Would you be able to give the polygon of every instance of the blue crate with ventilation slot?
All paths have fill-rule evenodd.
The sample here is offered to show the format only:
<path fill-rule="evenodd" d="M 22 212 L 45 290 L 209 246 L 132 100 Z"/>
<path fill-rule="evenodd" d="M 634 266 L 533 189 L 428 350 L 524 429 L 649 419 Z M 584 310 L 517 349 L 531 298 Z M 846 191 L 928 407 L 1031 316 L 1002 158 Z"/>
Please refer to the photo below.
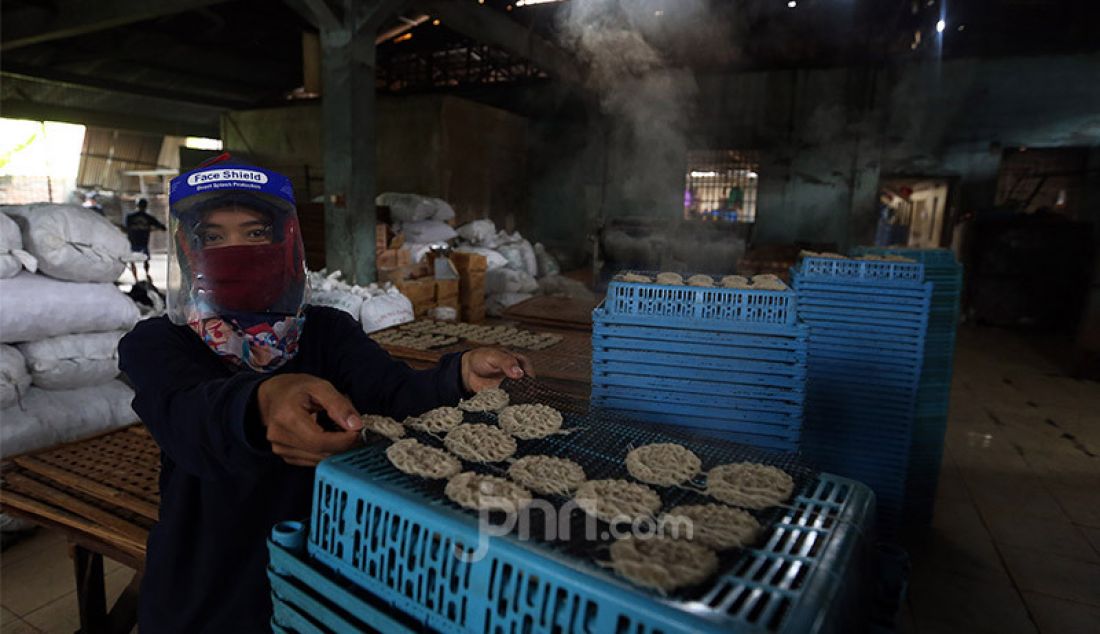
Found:
<path fill-rule="evenodd" d="M 810 256 L 801 258 L 796 273 L 801 279 L 812 280 L 822 279 L 832 282 L 844 281 L 856 284 L 876 284 L 889 281 L 893 286 L 920 285 L 924 280 L 924 265 L 918 262 L 906 262 L 871 260 L 861 260 Z"/>
<path fill-rule="evenodd" d="M 603 306 L 608 314 L 653 320 L 653 323 L 667 325 L 767 324 L 786 325 L 795 323 L 795 293 L 790 290 L 780 291 L 703 287 L 626 282 L 617 276 L 610 282 Z M 651 271 L 635 272 L 655 279 L 656 273 Z M 683 274 L 685 280 L 692 274 Z"/>
<path fill-rule="evenodd" d="M 742 634 L 840 633 L 862 629 L 869 614 L 869 577 L 874 554 L 874 497 L 867 488 L 854 481 L 825 474 L 807 480 L 753 548 L 742 550 L 732 567 L 722 571 L 688 601 L 639 589 L 597 565 L 513 536 L 489 537 L 481 559 L 466 558 L 480 541 L 477 518 L 448 504 L 424 498 L 408 478 L 383 465 L 382 452 L 368 448 L 324 461 L 318 468 L 314 510 L 305 550 L 277 526 L 269 543 L 274 631 L 321 633 L 366 631 L 517 632 L 730 632 Z"/>

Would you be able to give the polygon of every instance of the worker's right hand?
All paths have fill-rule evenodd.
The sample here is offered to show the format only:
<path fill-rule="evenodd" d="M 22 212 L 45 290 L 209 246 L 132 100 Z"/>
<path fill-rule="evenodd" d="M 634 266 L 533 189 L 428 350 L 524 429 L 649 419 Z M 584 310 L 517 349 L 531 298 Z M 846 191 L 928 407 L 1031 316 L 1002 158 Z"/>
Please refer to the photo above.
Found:
<path fill-rule="evenodd" d="M 314 466 L 326 457 L 346 451 L 359 443 L 362 422 L 353 404 L 329 382 L 307 374 L 279 374 L 263 381 L 257 390 L 257 399 L 261 418 L 274 453 L 289 464 L 299 466 Z M 317 415 L 322 412 L 347 431 L 325 431 L 318 422 Z"/>

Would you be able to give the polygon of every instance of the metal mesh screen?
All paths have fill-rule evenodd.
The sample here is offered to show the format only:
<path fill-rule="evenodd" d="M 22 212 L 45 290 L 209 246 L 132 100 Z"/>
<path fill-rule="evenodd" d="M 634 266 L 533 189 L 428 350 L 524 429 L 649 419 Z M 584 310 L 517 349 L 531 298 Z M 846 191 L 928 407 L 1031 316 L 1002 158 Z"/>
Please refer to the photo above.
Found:
<path fill-rule="evenodd" d="M 758 161 L 749 153 L 732 150 L 688 151 L 688 162 L 685 179 L 684 215 L 686 219 L 694 219 L 733 222 L 755 222 L 758 190 Z"/>

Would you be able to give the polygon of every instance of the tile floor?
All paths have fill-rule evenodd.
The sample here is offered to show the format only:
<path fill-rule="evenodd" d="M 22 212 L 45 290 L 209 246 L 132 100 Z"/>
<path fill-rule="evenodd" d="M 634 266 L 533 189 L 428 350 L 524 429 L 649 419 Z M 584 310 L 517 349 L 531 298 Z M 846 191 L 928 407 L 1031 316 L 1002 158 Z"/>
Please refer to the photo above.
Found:
<path fill-rule="evenodd" d="M 1062 374 L 1057 346 L 1047 340 L 990 329 L 960 330 L 951 415 L 934 525 L 924 541 L 909 548 L 913 565 L 907 597 L 900 611 L 899 630 L 907 634 L 974 633 L 1094 634 L 1100 631 L 1100 383 L 1071 380 Z M 72 567 L 65 544 L 57 533 L 42 531 L 0 554 L 0 631 L 72 633 L 78 627 Z M 109 560 L 106 564 L 109 599 L 116 597 L 129 581 L 133 572 Z"/>

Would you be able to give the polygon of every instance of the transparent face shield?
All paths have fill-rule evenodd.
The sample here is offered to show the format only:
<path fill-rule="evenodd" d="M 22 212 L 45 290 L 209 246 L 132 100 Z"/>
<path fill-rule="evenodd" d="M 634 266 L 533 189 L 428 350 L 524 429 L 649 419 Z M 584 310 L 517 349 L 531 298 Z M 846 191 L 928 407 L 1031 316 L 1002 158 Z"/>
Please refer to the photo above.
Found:
<path fill-rule="evenodd" d="M 215 316 L 251 321 L 283 318 L 299 314 L 308 298 L 304 253 L 295 206 L 287 199 L 256 191 L 220 189 L 187 196 L 171 204 L 169 231 L 168 315 L 173 322 L 180 325 Z"/>

